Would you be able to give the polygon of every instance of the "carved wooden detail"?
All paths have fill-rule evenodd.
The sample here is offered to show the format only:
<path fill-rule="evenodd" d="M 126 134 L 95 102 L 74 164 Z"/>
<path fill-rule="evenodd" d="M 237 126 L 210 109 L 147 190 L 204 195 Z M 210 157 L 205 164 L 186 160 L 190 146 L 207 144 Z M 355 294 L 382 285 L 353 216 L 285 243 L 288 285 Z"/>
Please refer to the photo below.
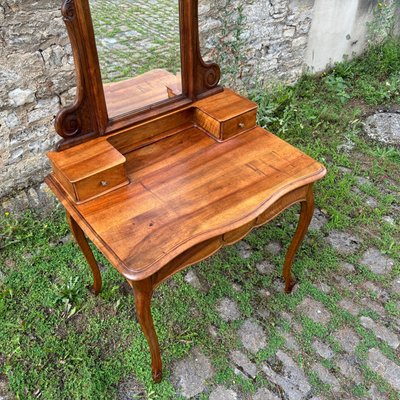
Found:
<path fill-rule="evenodd" d="M 76 14 L 75 11 L 75 7 L 74 0 L 65 0 L 61 7 L 61 11 L 65 22 L 70 21 L 74 18 Z"/>
<path fill-rule="evenodd" d="M 61 11 L 68 33 L 71 43 L 74 58 L 76 74 L 77 92 L 75 101 L 72 105 L 62 108 L 56 118 L 55 127 L 58 134 L 64 138 L 58 145 L 58 148 L 63 148 L 67 144 L 69 146 L 80 143 L 91 138 L 104 134 L 108 119 L 107 114 L 95 41 L 88 0 L 81 1 L 71 0 L 64 0 Z"/>

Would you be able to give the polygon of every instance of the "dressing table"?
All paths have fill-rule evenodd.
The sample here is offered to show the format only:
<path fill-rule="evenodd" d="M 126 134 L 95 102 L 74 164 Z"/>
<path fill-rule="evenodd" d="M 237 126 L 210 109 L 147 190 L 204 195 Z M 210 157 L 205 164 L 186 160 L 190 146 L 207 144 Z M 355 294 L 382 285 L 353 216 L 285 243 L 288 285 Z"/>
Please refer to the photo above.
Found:
<path fill-rule="evenodd" d="M 276 136 L 256 125 L 256 104 L 230 90 L 219 87 L 220 70 L 217 64 L 204 62 L 201 56 L 198 35 L 198 0 L 179 0 L 179 25 L 181 57 L 181 73 L 173 73 L 163 68 L 156 68 L 122 81 L 103 84 L 89 0 L 63 0 L 62 13 L 72 45 L 77 77 L 77 94 L 75 102 L 58 113 L 55 129 L 62 138 L 55 151 L 48 154 L 53 171 L 45 180 L 65 208 L 72 232 L 93 273 L 94 281 L 92 292 L 99 293 L 102 283 L 99 268 L 88 244 L 88 237 L 128 282 L 134 291 L 137 318 L 150 347 L 153 380 L 160 382 L 162 375 L 161 354 L 151 314 L 151 298 L 156 287 L 175 273 L 210 256 L 225 246 L 238 242 L 256 227 L 265 224 L 293 204 L 301 203 L 300 220 L 283 265 L 284 290 L 290 293 L 294 284 L 291 268 L 295 254 L 308 228 L 313 212 L 313 183 L 322 178 L 326 172 L 323 166 Z"/>

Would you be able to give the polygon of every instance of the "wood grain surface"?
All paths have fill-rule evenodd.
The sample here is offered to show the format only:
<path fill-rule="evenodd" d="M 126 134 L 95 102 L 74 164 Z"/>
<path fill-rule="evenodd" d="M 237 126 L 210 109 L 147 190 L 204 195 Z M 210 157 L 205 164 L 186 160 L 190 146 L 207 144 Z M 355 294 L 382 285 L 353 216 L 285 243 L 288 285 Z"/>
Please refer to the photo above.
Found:
<path fill-rule="evenodd" d="M 87 235 L 101 247 L 103 252 L 125 277 L 131 280 L 141 280 L 147 278 L 171 260 L 191 247 L 208 239 L 225 233 L 244 225 L 257 217 L 281 197 L 287 193 L 322 178 L 325 173 L 324 167 L 289 144 L 261 128 L 253 129 L 220 144 L 198 127 L 194 126 L 147 146 L 125 154 L 127 171 L 131 184 L 80 205 L 73 204 L 66 199 L 56 181 L 50 179 L 50 183 L 67 208 L 80 220 Z"/>

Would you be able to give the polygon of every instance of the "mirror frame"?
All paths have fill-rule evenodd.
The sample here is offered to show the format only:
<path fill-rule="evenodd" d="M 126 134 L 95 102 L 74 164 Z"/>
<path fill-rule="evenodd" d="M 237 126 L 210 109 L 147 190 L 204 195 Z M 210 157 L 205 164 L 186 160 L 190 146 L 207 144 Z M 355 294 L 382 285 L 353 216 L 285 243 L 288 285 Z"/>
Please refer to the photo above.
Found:
<path fill-rule="evenodd" d="M 75 65 L 77 90 L 75 101 L 72 105 L 62 108 L 56 117 L 55 128 L 58 134 L 63 138 L 57 145 L 57 150 L 62 150 L 96 137 L 108 134 L 180 108 L 186 106 L 195 101 L 223 90 L 218 84 L 220 77 L 220 67 L 215 63 L 205 63 L 200 52 L 198 20 L 198 0 L 179 0 L 179 21 L 181 60 L 182 94 L 177 96 L 110 119 L 107 110 L 90 8 L 89 0 L 63 0 L 61 11 L 71 43 Z"/>

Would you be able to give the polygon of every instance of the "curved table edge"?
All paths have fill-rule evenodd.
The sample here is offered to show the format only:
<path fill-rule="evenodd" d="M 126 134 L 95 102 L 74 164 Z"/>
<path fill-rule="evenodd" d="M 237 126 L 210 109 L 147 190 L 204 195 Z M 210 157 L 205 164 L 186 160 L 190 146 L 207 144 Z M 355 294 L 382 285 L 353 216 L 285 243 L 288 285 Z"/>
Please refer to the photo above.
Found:
<path fill-rule="evenodd" d="M 206 231 L 196 236 L 192 236 L 185 241 L 176 246 L 169 252 L 156 260 L 145 268 L 136 271 L 128 267 L 106 243 L 101 238 L 91 226 L 83 217 L 69 198 L 52 174 L 48 175 L 45 179 L 46 183 L 61 202 L 67 211 L 78 224 L 88 237 L 119 272 L 128 280 L 137 281 L 145 279 L 151 276 L 179 256 L 195 246 L 244 226 L 255 220 L 273 205 L 281 198 L 297 189 L 310 185 L 324 177 L 326 173 L 325 167 L 318 163 L 320 168 L 310 175 L 297 180 L 281 188 L 266 199 L 258 206 L 244 216 L 230 223 L 212 230 Z M 261 224 L 255 225 L 246 232 L 242 237 L 246 236 L 254 227 L 262 225 L 269 221 L 266 221 Z M 297 200 L 280 211 L 277 215 L 285 209 L 300 201 Z M 203 259 L 211 255 L 224 245 L 223 244 L 217 249 L 201 259 Z"/>

